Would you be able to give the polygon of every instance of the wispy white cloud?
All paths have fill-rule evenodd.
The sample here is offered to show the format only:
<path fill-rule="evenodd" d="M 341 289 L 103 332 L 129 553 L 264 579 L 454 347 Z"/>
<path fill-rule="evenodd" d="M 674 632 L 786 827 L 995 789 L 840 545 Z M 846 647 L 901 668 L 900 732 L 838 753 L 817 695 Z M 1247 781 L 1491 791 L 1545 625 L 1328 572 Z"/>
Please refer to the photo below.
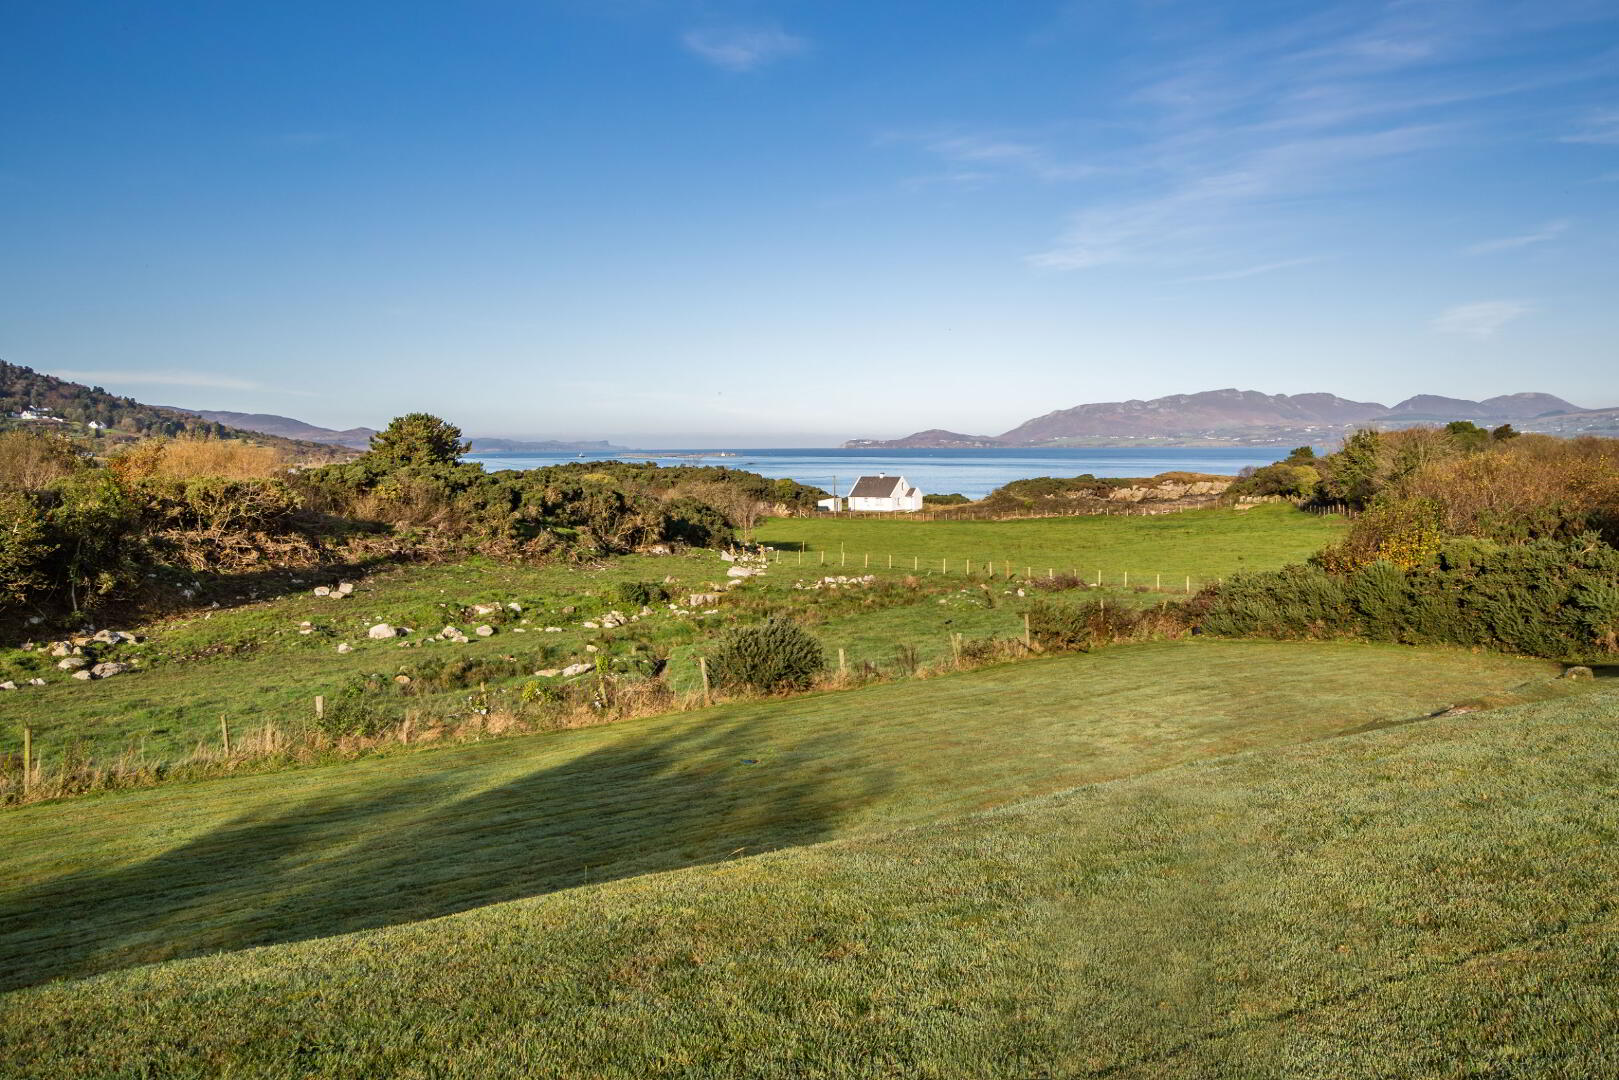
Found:
<path fill-rule="evenodd" d="M 807 39 L 787 33 L 779 28 L 711 27 L 688 31 L 681 38 L 682 44 L 691 52 L 708 62 L 731 71 L 746 72 L 783 58 L 806 51 L 810 45 Z"/>
<path fill-rule="evenodd" d="M 140 386 L 166 386 L 247 391 L 269 391 L 305 396 L 317 396 L 308 392 L 269 386 L 258 381 L 215 373 L 168 370 L 153 371 L 81 370 L 62 370 L 55 373 L 60 377 L 81 383 Z"/>
<path fill-rule="evenodd" d="M 1253 32 L 1187 32 L 1156 51 L 1125 99 L 1139 117 L 1132 121 L 1139 137 L 1097 160 L 1099 167 L 1131 177 L 1137 194 L 1077 208 L 1054 244 L 1025 257 L 1036 268 L 1070 270 L 1125 264 L 1195 267 L 1212 263 L 1207 275 L 1218 279 L 1220 266 L 1264 263 L 1250 253 L 1331 225 L 1322 208 L 1398 182 L 1401 159 L 1431 156 L 1462 145 L 1525 137 L 1522 124 L 1509 130 L 1498 118 L 1512 113 L 1506 107 L 1478 110 L 1477 103 L 1601 76 L 1609 68 L 1595 59 L 1572 58 L 1502 80 L 1499 66 L 1488 62 L 1540 30 L 1598 17 L 1584 2 L 1520 4 L 1486 15 L 1475 0 L 1399 0 L 1377 4 L 1323 4 L 1296 20 Z M 1619 141 L 1618 113 L 1597 115 L 1578 139 Z M 1497 251 L 1550 239 L 1552 235 L 1506 238 Z M 1219 15 L 1187 9 L 1188 15 L 1217 26 Z"/>
<path fill-rule="evenodd" d="M 1241 279 L 1265 274 L 1285 269 L 1317 263 L 1325 260 L 1327 256 L 1317 255 L 1280 260 L 1226 271 L 1195 275 L 1177 279 L 1175 283 L 1215 282 Z"/>
<path fill-rule="evenodd" d="M 1573 223 L 1568 219 L 1560 219 L 1548 222 L 1529 232 L 1521 234 L 1488 240 L 1473 244 L 1464 249 L 1467 255 L 1480 255 L 1521 248 L 1554 240 L 1568 230 Z"/>
<path fill-rule="evenodd" d="M 1002 173 L 1017 173 L 1052 182 L 1086 179 L 1105 171 L 1093 163 L 1063 160 L 1051 150 L 1033 141 L 982 134 L 948 133 L 917 136 L 893 136 L 881 141 L 918 142 L 929 152 L 955 165 L 969 167 L 953 169 L 949 176 L 969 176 L 974 183 Z"/>
<path fill-rule="evenodd" d="M 1439 332 L 1482 340 L 1492 338 L 1506 325 L 1534 311 L 1534 305 L 1521 301 L 1505 300 L 1471 302 L 1455 305 L 1441 312 L 1432 322 L 1433 328 Z"/>
<path fill-rule="evenodd" d="M 1561 137 L 1561 141 L 1571 143 L 1583 143 L 1605 145 L 1619 145 L 1619 108 L 1596 113 L 1587 118 L 1580 130 Z"/>

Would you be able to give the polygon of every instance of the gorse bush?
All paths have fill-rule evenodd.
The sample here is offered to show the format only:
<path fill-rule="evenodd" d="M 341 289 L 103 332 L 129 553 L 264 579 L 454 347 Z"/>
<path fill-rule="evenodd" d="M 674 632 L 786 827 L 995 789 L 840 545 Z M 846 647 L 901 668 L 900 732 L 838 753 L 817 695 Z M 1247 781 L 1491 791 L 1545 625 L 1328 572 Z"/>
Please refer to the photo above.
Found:
<path fill-rule="evenodd" d="M 623 604 L 640 607 L 668 601 L 670 595 L 668 590 L 662 583 L 629 581 L 619 583 L 614 590 L 616 599 Z"/>
<path fill-rule="evenodd" d="M 1088 599 L 1076 603 L 1036 602 L 1028 610 L 1028 626 L 1031 640 L 1043 648 L 1054 651 L 1086 651 L 1119 641 L 1141 640 L 1158 637 L 1178 637 L 1191 631 L 1195 623 L 1192 604 L 1166 603 L 1157 608 L 1137 609 Z"/>
<path fill-rule="evenodd" d="M 826 665 L 825 654 L 818 641 L 797 624 L 785 619 L 773 619 L 757 626 L 733 629 L 722 638 L 708 660 L 710 677 L 718 687 L 730 689 L 748 689 L 767 692 L 806 689 Z"/>
<path fill-rule="evenodd" d="M 1455 538 L 1441 542 L 1431 560 L 1406 568 L 1387 561 L 1332 566 L 1291 566 L 1278 571 L 1235 576 L 1209 595 L 1201 629 L 1211 634 L 1291 638 L 1354 637 L 1411 644 L 1445 644 L 1486 647 L 1556 659 L 1588 658 L 1619 651 L 1619 552 L 1592 534 L 1573 539 L 1506 544 L 1480 538 Z"/>

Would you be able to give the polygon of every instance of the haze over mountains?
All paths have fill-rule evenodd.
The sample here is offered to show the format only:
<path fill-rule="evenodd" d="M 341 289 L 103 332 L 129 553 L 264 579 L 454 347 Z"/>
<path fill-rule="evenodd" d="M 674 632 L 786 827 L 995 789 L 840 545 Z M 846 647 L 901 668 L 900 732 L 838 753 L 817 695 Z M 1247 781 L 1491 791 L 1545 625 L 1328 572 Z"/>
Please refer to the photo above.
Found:
<path fill-rule="evenodd" d="M 1329 393 L 1267 394 L 1230 388 L 1191 394 L 1177 394 L 1153 399 L 1085 404 L 1035 417 L 1000 435 L 971 435 L 935 428 L 895 440 L 854 439 L 844 444 L 848 448 L 1017 447 L 1058 445 L 1071 440 L 1191 438 L 1269 440 L 1275 438 L 1329 435 L 1359 425 L 1390 426 L 1468 420 L 1483 424 L 1513 423 L 1518 426 L 1568 428 L 1586 418 L 1599 429 L 1619 422 L 1614 410 L 1588 410 L 1546 393 L 1515 393 L 1479 401 L 1422 394 L 1393 405 L 1349 400 Z"/>
<path fill-rule="evenodd" d="M 365 450 L 378 430 L 366 427 L 337 430 L 320 427 L 292 418 L 271 414 L 257 414 L 211 410 L 189 410 L 165 407 L 233 428 L 281 437 Z M 604 440 L 591 441 L 524 440 L 474 436 L 469 439 L 473 452 L 615 452 L 623 449 Z"/>

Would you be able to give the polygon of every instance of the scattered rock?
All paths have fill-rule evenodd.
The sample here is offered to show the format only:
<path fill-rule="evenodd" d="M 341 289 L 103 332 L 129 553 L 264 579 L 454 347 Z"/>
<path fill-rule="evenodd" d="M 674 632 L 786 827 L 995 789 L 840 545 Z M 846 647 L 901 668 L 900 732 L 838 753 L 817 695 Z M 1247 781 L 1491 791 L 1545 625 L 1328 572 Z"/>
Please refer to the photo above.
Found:
<path fill-rule="evenodd" d="M 594 670 L 595 665 L 590 663 L 575 663 L 561 669 L 560 674 L 565 677 L 570 677 L 587 673 Z"/>
<path fill-rule="evenodd" d="M 544 628 L 544 633 L 560 633 L 564 631 L 562 627 L 549 626 Z"/>
<path fill-rule="evenodd" d="M 595 629 L 599 628 L 599 624 L 594 621 L 586 621 L 581 624 L 582 628 Z"/>
<path fill-rule="evenodd" d="M 72 656 L 68 656 L 58 662 L 57 666 L 60 670 L 71 671 L 87 667 L 89 662 L 82 657 Z"/>
<path fill-rule="evenodd" d="M 6 681 L 4 682 L 0 682 L 0 691 L 13 691 L 18 689 L 17 683 L 10 681 Z"/>
<path fill-rule="evenodd" d="M 127 665 L 115 662 L 105 662 L 94 666 L 91 670 L 91 674 L 97 679 L 108 678 L 124 673 L 129 670 Z"/>
<path fill-rule="evenodd" d="M 91 672 L 87 670 L 78 670 L 73 673 L 72 677 L 79 680 L 88 681 L 94 677 Z"/>
<path fill-rule="evenodd" d="M 64 641 L 52 642 L 48 649 L 48 655 L 55 657 L 65 657 L 73 654 L 74 647 L 70 642 Z"/>
<path fill-rule="evenodd" d="M 475 604 L 471 609 L 473 613 L 480 615 L 486 615 L 498 613 L 501 609 L 500 604 Z"/>
<path fill-rule="evenodd" d="M 599 651 L 597 646 L 593 644 L 588 644 L 585 646 L 585 650 L 589 653 L 595 653 Z"/>
<path fill-rule="evenodd" d="M 692 608 L 700 608 L 712 604 L 717 603 L 721 600 L 722 594 L 717 592 L 709 592 L 707 593 L 693 593 L 688 597 L 686 606 Z"/>
<path fill-rule="evenodd" d="M 1571 680 L 1590 679 L 1594 678 L 1594 674 L 1591 668 L 1581 665 L 1575 665 L 1569 667 L 1562 673 L 1561 678 Z"/>
<path fill-rule="evenodd" d="M 336 651 L 340 654 L 347 654 L 353 651 L 351 646 L 346 642 L 338 645 Z"/>
<path fill-rule="evenodd" d="M 519 603 L 513 602 L 507 604 L 508 609 L 515 613 L 521 613 L 523 609 Z"/>
<path fill-rule="evenodd" d="M 324 585 L 316 587 L 313 591 L 314 595 L 322 597 L 325 597 L 330 595 L 332 591 L 330 587 Z"/>
<path fill-rule="evenodd" d="M 489 625 L 481 625 L 476 628 L 474 632 L 477 636 L 486 638 L 494 635 L 495 631 L 493 627 Z"/>
<path fill-rule="evenodd" d="M 355 585 L 350 582 L 340 582 L 334 591 L 334 595 L 345 597 L 351 596 L 355 589 Z"/>
<path fill-rule="evenodd" d="M 461 631 L 453 625 L 446 624 L 439 633 L 438 637 L 448 640 L 463 636 Z"/>
<path fill-rule="evenodd" d="M 561 673 L 559 669 L 544 669 L 534 672 L 535 676 L 548 678 L 557 676 Z"/>
<path fill-rule="evenodd" d="M 398 631 L 393 627 L 385 623 L 379 623 L 369 628 L 367 634 L 370 639 L 377 640 L 391 639 L 398 636 Z"/>
<path fill-rule="evenodd" d="M 45 679 L 36 677 L 28 680 L 29 684 L 35 686 L 43 686 L 47 685 L 47 681 Z"/>

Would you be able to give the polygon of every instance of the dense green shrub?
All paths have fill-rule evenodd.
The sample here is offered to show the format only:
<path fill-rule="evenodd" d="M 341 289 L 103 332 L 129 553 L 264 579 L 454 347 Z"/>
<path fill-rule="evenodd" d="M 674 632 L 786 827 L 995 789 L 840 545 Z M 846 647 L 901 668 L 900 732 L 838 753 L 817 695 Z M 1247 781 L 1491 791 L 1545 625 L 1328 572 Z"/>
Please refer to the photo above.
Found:
<path fill-rule="evenodd" d="M 1036 602 L 1028 610 L 1028 627 L 1031 641 L 1050 651 L 1086 651 L 1115 642 L 1165 636 L 1178 636 L 1191 628 L 1192 622 L 1185 605 L 1166 603 L 1159 608 L 1139 609 L 1088 599 L 1076 603 Z"/>
<path fill-rule="evenodd" d="M 797 624 L 785 619 L 773 619 L 757 626 L 733 629 L 721 640 L 708 661 L 710 677 L 719 688 L 750 689 L 765 692 L 806 688 L 825 667 L 825 654 L 818 641 Z"/>
<path fill-rule="evenodd" d="M 620 603 L 640 607 L 668 601 L 670 597 L 669 591 L 662 583 L 652 582 L 627 581 L 618 583 L 614 591 L 616 598 Z"/>
<path fill-rule="evenodd" d="M 1209 608 L 1200 625 L 1205 632 L 1224 635 L 1284 637 L 1355 637 L 1404 643 L 1479 646 L 1551 658 L 1572 659 L 1619 651 L 1619 553 L 1592 534 L 1571 540 L 1537 540 L 1517 545 L 1472 538 L 1444 540 L 1433 559 L 1408 569 L 1386 561 L 1356 565 L 1335 573 L 1323 566 L 1292 566 L 1276 571 L 1235 576 L 1207 596 Z"/>

